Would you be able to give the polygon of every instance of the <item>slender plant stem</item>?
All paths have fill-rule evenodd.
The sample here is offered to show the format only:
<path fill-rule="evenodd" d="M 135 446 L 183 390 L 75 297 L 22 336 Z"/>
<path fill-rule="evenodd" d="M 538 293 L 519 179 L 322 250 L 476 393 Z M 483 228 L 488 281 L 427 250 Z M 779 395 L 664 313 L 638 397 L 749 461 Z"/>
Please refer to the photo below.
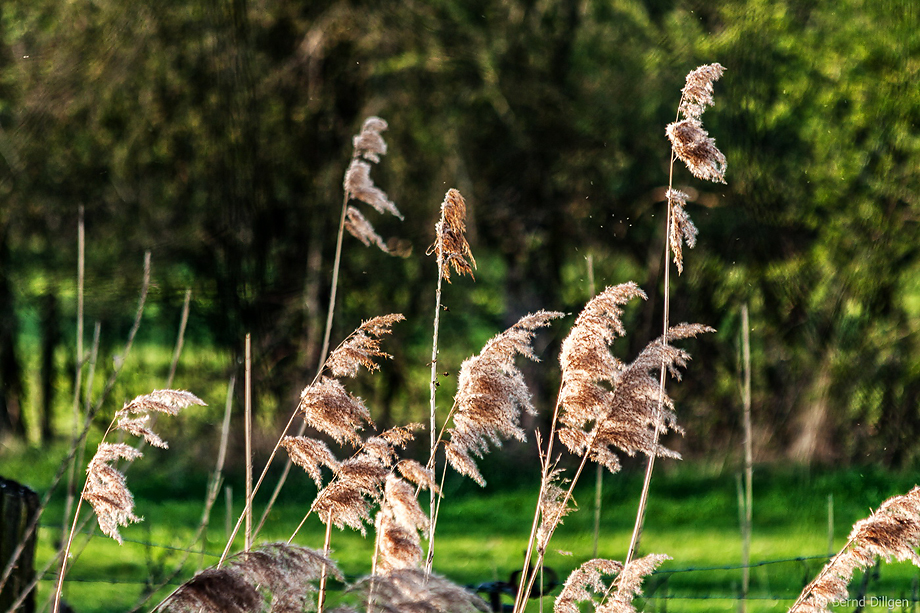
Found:
<path fill-rule="evenodd" d="M 68 536 L 67 542 L 62 555 L 61 568 L 58 579 L 55 594 L 53 606 L 53 613 L 58 613 L 67 563 L 68 556 L 76 533 L 77 524 L 82 506 L 83 498 L 88 482 L 87 480 L 84 485 L 77 503 L 72 524 Z M 101 441 L 105 439 L 115 422 L 114 418 L 103 435 Z"/>
<path fill-rule="evenodd" d="M 337 287 L 338 283 L 342 248 L 347 210 L 347 204 L 351 197 L 350 193 L 346 192 L 343 201 L 337 238 L 336 250 L 333 268 L 333 274 L 323 342 L 318 362 L 317 369 L 313 382 L 318 379 L 323 369 L 328 353 L 334 316 Z M 263 512 L 254 533 L 254 537 L 260 532 L 284 485 L 289 475 L 292 465 L 291 457 L 288 457 L 281 475 Z M 306 430 L 306 423 L 302 421 L 296 435 L 301 437 Z M 286 428 L 281 438 L 288 432 Z"/>
<path fill-rule="evenodd" d="M 430 388 L 430 455 L 428 464 L 434 470 L 436 463 L 437 440 L 436 431 L 437 427 L 436 420 L 436 392 L 438 385 L 438 342 L 443 276 L 442 272 L 443 260 L 443 248 L 440 233 L 437 239 L 437 258 L 438 276 L 436 294 L 436 301 L 433 325 L 433 333 L 431 359 Z M 431 572 L 433 562 L 436 514 L 436 494 L 433 487 L 430 491 L 429 524 L 429 533 L 428 548 L 426 560 L 426 572 Z"/>
<path fill-rule="evenodd" d="M 333 274 L 323 342 L 318 363 L 318 370 L 321 370 L 326 358 L 329 347 L 334 314 L 343 240 L 344 234 L 347 211 L 347 204 L 350 198 L 350 194 L 346 192 L 343 201 L 337 237 L 336 249 L 333 270 Z"/>
<path fill-rule="evenodd" d="M 624 562 L 624 568 L 636 555 L 640 542 L 642 529 L 644 522 L 649 489 L 656 458 L 658 454 L 662 410 L 664 401 L 667 367 L 662 363 L 660 375 L 659 390 L 653 439 L 652 452 L 648 458 L 635 524 L 626 558 Z M 665 230 L 663 305 L 663 325 L 662 342 L 663 346 L 667 346 L 668 339 L 670 300 L 670 230 L 672 222 L 672 208 L 670 196 L 670 191 L 673 187 L 673 177 L 676 155 L 672 149 L 669 168 L 669 174 L 666 221 Z"/>
<path fill-rule="evenodd" d="M 748 593 L 750 577 L 750 571 L 749 567 L 752 524 L 752 495 L 753 461 L 751 411 L 751 383 L 750 328 L 748 307 L 745 303 L 742 307 L 742 334 L 744 373 L 744 392 L 743 396 L 744 414 L 745 483 L 745 496 L 743 530 L 742 557 L 743 572 L 742 577 L 742 588 L 741 613 L 745 611 L 745 599 Z"/>
<path fill-rule="evenodd" d="M 252 496 L 252 415 L 251 392 L 251 335 L 247 333 L 245 337 L 245 372 L 244 395 L 245 433 L 246 499 L 250 500 Z M 252 544 L 252 508 L 251 503 L 245 515 L 245 551 L 250 551 Z"/>
<path fill-rule="evenodd" d="M 185 295 L 177 339 L 166 385 L 166 389 L 171 389 L 184 343 L 184 338 L 187 325 L 190 308 L 191 293 L 191 289 L 187 289 Z"/>
<path fill-rule="evenodd" d="M 51 482 L 40 503 L 38 511 L 25 529 L 20 541 L 12 553 L 0 579 L 0 590 L 4 586 L 11 575 L 17 561 L 22 554 L 26 542 L 36 529 L 42 512 L 76 456 L 79 448 L 87 435 L 94 418 L 118 377 L 120 369 L 116 368 L 109 379 L 101 397 L 93 407 L 87 411 L 84 418 L 82 431 L 73 442 L 67 456 L 63 461 Z M 140 324 L 149 287 L 150 269 L 150 252 L 146 252 L 145 257 L 144 277 L 134 324 L 130 332 L 123 353 L 127 357 Z"/>
<path fill-rule="evenodd" d="M 86 360 L 83 347 L 84 327 L 84 296 L 85 274 L 85 206 L 79 205 L 78 212 L 77 279 L 76 362 L 73 397 L 72 424 L 72 435 L 75 445 L 79 429 L 79 403 L 81 388 L 83 367 Z M 62 529 L 66 531 L 66 523 L 72 509 L 76 475 L 76 462 L 69 465 Z"/>
<path fill-rule="evenodd" d="M 327 567 L 324 560 L 321 571 L 319 591 L 317 607 L 317 613 L 323 613 L 326 592 L 327 574 Z M 323 551 L 324 558 L 328 558 L 330 551 L 331 534 L 332 522 L 331 513 L 326 516 L 326 528 Z"/>

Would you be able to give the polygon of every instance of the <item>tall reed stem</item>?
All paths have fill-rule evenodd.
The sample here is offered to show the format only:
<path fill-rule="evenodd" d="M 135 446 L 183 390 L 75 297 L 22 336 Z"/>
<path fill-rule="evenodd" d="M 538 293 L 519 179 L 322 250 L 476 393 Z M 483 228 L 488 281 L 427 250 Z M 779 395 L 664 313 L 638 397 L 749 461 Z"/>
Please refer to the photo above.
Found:
<path fill-rule="evenodd" d="M 624 568 L 635 557 L 640 544 L 641 534 L 644 522 L 650 484 L 658 452 L 660 433 L 660 425 L 665 393 L 667 368 L 662 364 L 660 374 L 659 391 L 653 439 L 652 452 L 648 458 L 635 524 L 627 554 L 624 563 Z M 667 209 L 665 231 L 663 302 L 663 323 L 662 344 L 666 346 L 669 327 L 670 293 L 670 260 L 671 250 L 669 236 L 672 220 L 672 207 L 669 194 L 667 198 Z M 669 169 L 668 195 L 673 188 L 673 177 L 676 155 L 672 150 Z"/>
<path fill-rule="evenodd" d="M 323 613 L 325 599 L 326 595 L 327 573 L 327 567 L 324 560 L 322 566 L 320 580 L 319 592 L 317 606 L 317 613 Z M 326 529 L 324 541 L 323 552 L 324 558 L 328 558 L 330 553 L 330 549 L 332 522 L 331 513 L 326 516 Z"/>
<path fill-rule="evenodd" d="M 441 272 L 443 264 L 443 250 L 440 236 L 438 236 L 437 257 L 438 274 L 435 309 L 433 325 L 433 334 L 431 358 L 430 386 L 430 455 L 428 464 L 433 471 L 436 467 L 437 435 L 436 412 L 436 397 L 438 369 L 438 343 L 443 277 Z M 431 572 L 433 561 L 436 520 L 436 494 L 434 488 L 430 488 L 429 529 L 428 547 L 426 561 L 426 572 Z"/>

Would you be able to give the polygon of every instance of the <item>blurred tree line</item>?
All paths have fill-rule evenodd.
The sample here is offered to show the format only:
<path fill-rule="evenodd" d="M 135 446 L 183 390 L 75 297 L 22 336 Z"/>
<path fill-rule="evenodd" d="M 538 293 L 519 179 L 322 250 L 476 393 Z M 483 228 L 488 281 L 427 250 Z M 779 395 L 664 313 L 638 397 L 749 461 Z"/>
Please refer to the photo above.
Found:
<path fill-rule="evenodd" d="M 586 256 L 592 255 L 598 287 L 634 279 L 650 294 L 647 304 L 629 312 L 628 335 L 615 349 L 626 359 L 659 333 L 668 148 L 663 128 L 674 116 L 685 74 L 700 64 L 717 61 L 727 68 L 705 123 L 728 159 L 728 186 L 703 185 L 681 167 L 675 181 L 693 196 L 689 211 L 701 235 L 673 289 L 672 319 L 713 324 L 720 333 L 692 344 L 694 362 L 675 392 L 687 435 L 678 445 L 686 454 L 724 454 L 739 440 L 739 309 L 748 302 L 753 326 L 754 406 L 759 458 L 871 461 L 901 466 L 918 458 L 920 384 L 918 250 L 920 151 L 920 18 L 912 0 L 556 0 L 402 0 L 398 2 L 257 0 L 165 0 L 155 3 L 6 0 L 0 14 L 0 436 L 23 436 L 23 312 L 39 312 L 43 353 L 74 338 L 77 210 L 85 209 L 87 317 L 126 329 L 133 314 L 144 250 L 153 252 L 154 299 L 163 318 L 176 314 L 187 286 L 194 293 L 190 334 L 237 352 L 247 331 L 254 333 L 258 383 L 288 408 L 315 371 L 325 318 L 344 172 L 351 154 L 351 138 L 369 114 L 387 119 L 389 152 L 372 174 L 406 217 L 371 219 L 397 256 L 386 256 L 347 237 L 333 340 L 345 336 L 362 318 L 393 311 L 408 316 L 372 393 L 387 419 L 424 413 L 436 263 L 425 255 L 446 189 L 458 187 L 470 205 L 469 238 L 480 266 L 476 281 L 456 280 L 446 291 L 444 351 L 448 371 L 520 315 L 542 308 L 577 312 L 588 297 Z M 555 351 L 566 330 L 560 326 L 546 337 L 545 363 L 532 376 L 539 405 L 552 405 Z"/>

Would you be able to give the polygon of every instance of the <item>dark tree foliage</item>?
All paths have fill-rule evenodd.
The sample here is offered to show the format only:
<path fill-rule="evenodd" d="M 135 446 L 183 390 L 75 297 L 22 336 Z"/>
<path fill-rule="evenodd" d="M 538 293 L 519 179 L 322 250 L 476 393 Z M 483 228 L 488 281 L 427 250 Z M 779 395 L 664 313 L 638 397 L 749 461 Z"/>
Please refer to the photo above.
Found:
<path fill-rule="evenodd" d="M 916 459 L 919 412 L 917 244 L 920 95 L 916 89 L 920 31 L 911 2 L 730 0 L 726 2 L 624 0 L 371 2 L 263 0 L 171 0 L 143 6 L 124 2 L 85 5 L 44 0 L 12 0 L 0 11 L 0 248 L 0 314 L 5 338 L 18 335 L 15 313 L 34 306 L 42 289 L 73 286 L 76 210 L 87 210 L 87 306 L 93 316 L 123 326 L 130 317 L 143 250 L 153 250 L 155 298 L 176 309 L 187 287 L 194 289 L 194 334 L 237 352 L 246 331 L 256 340 L 257 382 L 288 407 L 315 369 L 325 316 L 344 171 L 351 154 L 351 138 L 368 114 L 386 118 L 389 151 L 373 174 L 407 219 L 371 219 L 397 258 L 346 239 L 334 341 L 368 316 L 401 311 L 411 323 L 395 332 L 401 347 L 373 392 L 384 414 L 419 415 L 425 402 L 425 354 L 437 267 L 425 255 L 446 189 L 457 187 L 469 203 L 468 235 L 479 266 L 476 283 L 464 279 L 447 287 L 443 360 L 449 371 L 486 339 L 527 312 L 543 308 L 577 312 L 588 298 L 585 256 L 593 255 L 598 289 L 633 279 L 650 295 L 647 304 L 626 314 L 629 334 L 618 349 L 626 359 L 659 333 L 668 147 L 663 127 L 673 120 L 685 74 L 700 64 L 717 61 L 727 68 L 706 124 L 728 159 L 727 186 L 700 183 L 680 168 L 675 182 L 693 196 L 687 207 L 701 234 L 672 290 L 672 320 L 702 321 L 721 331 L 687 348 L 697 358 L 677 399 L 687 431 L 683 452 L 709 449 L 715 436 L 729 445 L 739 428 L 737 346 L 740 305 L 749 302 L 754 326 L 755 410 L 761 457 L 844 458 L 902 464 Z M 555 396 L 553 368 L 560 332 L 537 369 L 528 370 L 539 409 Z M 60 317 L 72 316 L 71 297 L 61 297 Z M 0 350 L 15 365 L 15 341 Z M 4 385 L 3 405 L 18 388 Z"/>

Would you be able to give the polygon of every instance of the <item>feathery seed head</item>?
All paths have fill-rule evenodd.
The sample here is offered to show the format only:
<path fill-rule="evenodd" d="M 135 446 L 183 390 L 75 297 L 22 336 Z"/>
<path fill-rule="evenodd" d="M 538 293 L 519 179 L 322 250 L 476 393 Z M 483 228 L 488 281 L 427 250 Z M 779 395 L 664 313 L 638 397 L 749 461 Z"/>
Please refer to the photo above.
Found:
<path fill-rule="evenodd" d="M 317 488 L 321 487 L 321 467 L 325 465 L 335 472 L 339 469 L 340 464 L 326 444 L 322 441 L 304 436 L 287 436 L 282 439 L 281 444 L 287 451 L 290 458 L 293 463 L 303 468 L 316 484 Z"/>
<path fill-rule="evenodd" d="M 906 494 L 888 499 L 869 517 L 855 523 L 846 547 L 826 565 L 817 578 L 808 585 L 789 613 L 825 613 L 830 611 L 829 605 L 848 598 L 847 587 L 855 570 L 863 570 L 874 564 L 877 556 L 889 562 L 892 558 L 902 561 L 909 561 L 920 567 L 920 558 L 915 551 L 920 545 L 920 487 L 915 487 Z"/>
<path fill-rule="evenodd" d="M 298 408 L 303 414 L 308 425 L 331 436 L 338 443 L 346 442 L 357 447 L 362 442 L 358 432 L 364 428 L 365 424 L 373 424 L 369 411 L 361 399 L 350 394 L 338 380 L 322 376 L 319 381 L 303 390 Z"/>
<path fill-rule="evenodd" d="M 198 613 L 202 611 L 219 611 L 223 613 L 249 613 L 262 610 L 265 605 L 265 591 L 271 595 L 271 611 L 290 612 L 307 610 L 309 606 L 307 599 L 316 588 L 312 585 L 324 571 L 342 581 L 343 577 L 333 561 L 314 550 L 285 543 L 267 543 L 254 550 L 229 557 L 224 567 L 203 570 L 179 588 L 157 608 L 165 612 L 180 613 Z"/>
<path fill-rule="evenodd" d="M 354 157 L 347 170 L 344 179 L 344 188 L 349 198 L 360 200 L 370 205 L 380 213 L 390 213 L 402 221 L 403 217 L 393 202 L 389 200 L 385 192 L 374 185 L 373 181 L 370 177 L 371 164 Z"/>
<path fill-rule="evenodd" d="M 665 192 L 670 212 L 670 226 L 668 232 L 669 245 L 679 274 L 683 271 L 683 263 L 682 247 L 685 241 L 689 249 L 695 247 L 698 230 L 691 220 L 685 208 L 686 203 L 689 196 L 684 192 L 670 188 Z"/>
<path fill-rule="evenodd" d="M 615 560 L 599 559 L 593 559 L 584 563 L 574 570 L 565 581 L 563 588 L 554 604 L 554 613 L 579 613 L 578 603 L 591 600 L 594 594 L 603 594 L 607 588 L 603 581 L 603 575 L 615 575 L 621 572 L 623 564 Z"/>
<path fill-rule="evenodd" d="M 332 351 L 324 366 L 336 377 L 355 377 L 361 365 L 370 371 L 374 371 L 379 368 L 373 358 L 388 358 L 393 357 L 380 349 L 381 336 L 391 333 L 392 324 L 406 319 L 402 314 L 390 314 L 378 316 L 364 322 L 344 341 L 336 349 Z"/>
<path fill-rule="evenodd" d="M 359 134 L 353 137 L 353 142 L 355 157 L 359 156 L 378 164 L 381 156 L 387 154 L 387 145 L 380 133 L 388 128 L 387 122 L 379 117 L 371 116 L 366 119 Z"/>
<path fill-rule="evenodd" d="M 684 162 L 692 174 L 697 178 L 714 182 L 725 183 L 724 177 L 727 164 L 726 159 L 720 150 L 716 147 L 715 140 L 710 137 L 699 120 L 690 118 L 668 124 L 666 128 L 666 134 L 671 143 L 675 155 Z"/>
<path fill-rule="evenodd" d="M 641 585 L 645 577 L 653 573 L 656 568 L 663 562 L 672 558 L 663 554 L 650 554 L 642 558 L 634 559 L 621 570 L 616 580 L 617 589 L 602 606 L 596 608 L 596 613 L 637 613 L 632 603 L 633 599 L 641 593 Z"/>
<path fill-rule="evenodd" d="M 123 459 L 131 461 L 142 456 L 141 452 L 125 444 L 114 444 L 102 442 L 99 446 L 96 453 L 87 467 L 87 480 L 82 497 L 93 506 L 101 531 L 122 545 L 122 539 L 118 530 L 118 526 L 126 526 L 130 523 L 143 520 L 133 513 L 134 507 L 133 494 L 127 489 L 125 475 L 113 467 L 108 463 Z"/>
<path fill-rule="evenodd" d="M 685 117 L 699 119 L 707 107 L 714 105 L 713 92 L 713 83 L 719 79 L 725 71 L 724 67 L 717 63 L 703 65 L 687 74 L 685 86 L 682 90 L 682 97 L 679 110 Z"/>
<path fill-rule="evenodd" d="M 359 240 L 366 246 L 370 246 L 372 243 L 385 253 L 390 253 L 389 249 L 384 241 L 376 232 L 372 225 L 355 206 L 348 205 L 346 212 L 345 229 L 353 236 Z"/>
<path fill-rule="evenodd" d="M 436 226 L 436 243 L 429 249 L 428 253 L 436 252 L 442 278 L 450 283 L 450 269 L 452 266 L 457 274 L 474 276 L 472 272 L 477 266 L 465 236 L 466 228 L 466 203 L 459 191 L 452 188 L 446 194 L 441 207 L 441 217 Z"/>
<path fill-rule="evenodd" d="M 130 414 L 138 414 L 152 411 L 175 415 L 182 409 L 195 405 L 206 406 L 206 403 L 192 393 L 186 391 L 165 389 L 166 390 L 156 390 L 145 395 L 138 396 L 126 405 L 115 415 L 119 417 Z"/>
<path fill-rule="evenodd" d="M 515 325 L 489 340 L 478 355 L 468 358 L 462 363 L 458 380 L 458 389 L 455 399 L 456 410 L 453 415 L 453 428 L 449 429 L 450 443 L 445 446 L 448 461 L 455 470 L 472 478 L 481 485 L 485 484 L 472 456 L 481 457 L 488 449 L 489 442 L 500 447 L 502 438 L 526 439 L 519 425 L 521 411 L 534 412 L 529 391 L 522 374 L 513 361 L 519 354 L 533 360 L 537 359 L 531 346 L 536 330 L 549 325 L 552 320 L 564 316 L 559 312 L 540 311 L 521 318 Z"/>
<path fill-rule="evenodd" d="M 472 592 L 436 574 L 417 568 L 405 568 L 391 571 L 385 574 L 373 575 L 363 580 L 355 587 L 363 593 L 368 610 L 381 611 L 388 613 L 471 613 L 475 611 L 489 611 L 487 604 Z"/>

